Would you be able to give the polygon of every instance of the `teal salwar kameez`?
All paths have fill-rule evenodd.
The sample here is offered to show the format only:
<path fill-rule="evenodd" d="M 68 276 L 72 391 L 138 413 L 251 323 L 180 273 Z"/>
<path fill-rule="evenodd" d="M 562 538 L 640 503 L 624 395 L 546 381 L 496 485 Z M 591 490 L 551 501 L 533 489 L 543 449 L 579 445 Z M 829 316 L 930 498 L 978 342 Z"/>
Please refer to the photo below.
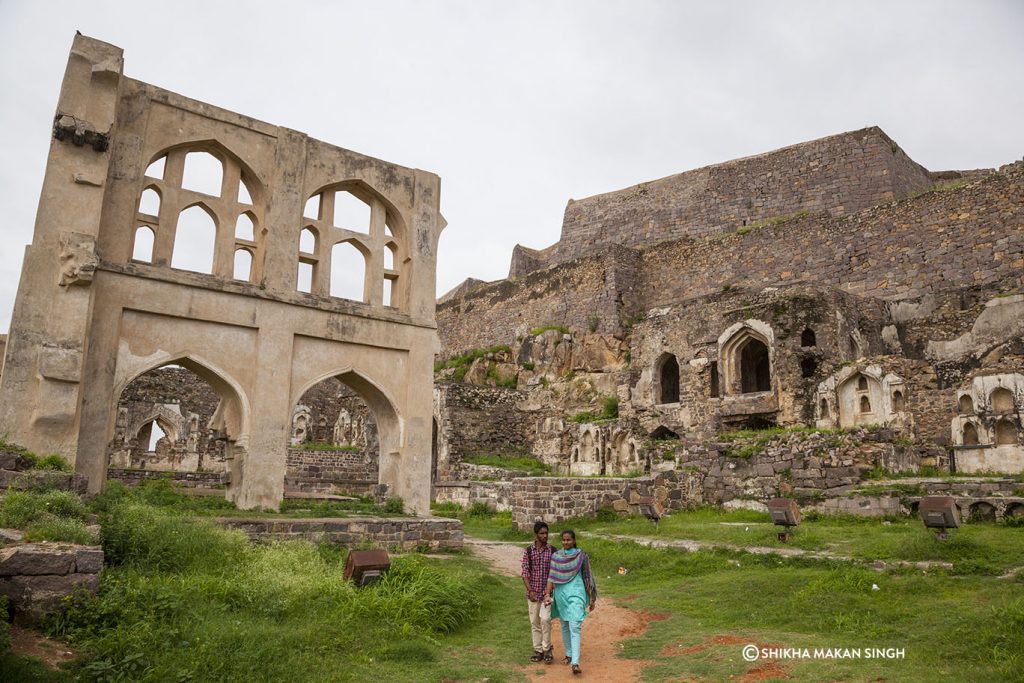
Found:
<path fill-rule="evenodd" d="M 586 616 L 589 603 L 588 584 L 596 594 L 587 556 L 578 549 L 574 548 L 568 551 L 564 550 L 556 551 L 552 556 L 552 573 L 548 580 L 552 582 L 552 595 L 553 599 L 551 618 L 560 620 L 563 644 L 572 665 L 578 665 L 580 656 L 580 635 L 582 623 Z M 559 566 L 568 567 L 566 572 L 559 574 Z"/>

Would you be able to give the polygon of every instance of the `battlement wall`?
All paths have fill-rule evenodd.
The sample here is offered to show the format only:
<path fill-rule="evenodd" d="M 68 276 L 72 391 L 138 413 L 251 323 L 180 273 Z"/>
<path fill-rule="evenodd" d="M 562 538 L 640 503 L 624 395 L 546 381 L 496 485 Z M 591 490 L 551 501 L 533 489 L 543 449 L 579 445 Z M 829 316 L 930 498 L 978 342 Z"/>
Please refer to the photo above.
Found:
<path fill-rule="evenodd" d="M 724 290 L 725 286 L 757 288 L 803 282 L 832 287 L 850 293 L 889 300 L 910 299 L 946 289 L 991 285 L 1024 286 L 1024 163 L 1017 163 L 996 172 L 958 181 L 964 185 L 930 191 L 909 199 L 867 209 L 850 216 L 809 215 L 772 225 L 696 239 L 682 239 L 637 250 L 609 244 L 599 253 L 519 278 L 486 284 L 437 306 L 437 320 L 444 354 L 510 341 L 530 328 L 544 324 L 562 324 L 574 330 L 594 329 L 603 335 L 621 332 L 621 325 L 640 312 Z"/>
<path fill-rule="evenodd" d="M 593 253 L 612 243 L 641 248 L 659 242 L 732 231 L 748 224 L 803 212 L 843 216 L 926 189 L 933 183 L 929 172 L 914 161 L 879 128 L 873 127 L 798 144 L 762 154 L 694 170 L 568 203 L 565 211 L 560 241 L 544 250 L 521 250 L 513 255 L 510 277 Z"/>
<path fill-rule="evenodd" d="M 1016 279 L 1017 285 L 1024 284 L 1024 164 L 1018 163 L 951 189 L 931 191 L 905 201 L 874 207 L 850 216 L 830 217 L 818 214 L 752 230 L 744 236 L 736 233 L 698 240 L 679 240 L 642 251 L 641 284 L 647 309 L 722 290 L 726 286 L 758 287 L 803 281 L 829 286 L 851 293 L 890 300 L 914 298 L 945 289 L 998 283 Z"/>

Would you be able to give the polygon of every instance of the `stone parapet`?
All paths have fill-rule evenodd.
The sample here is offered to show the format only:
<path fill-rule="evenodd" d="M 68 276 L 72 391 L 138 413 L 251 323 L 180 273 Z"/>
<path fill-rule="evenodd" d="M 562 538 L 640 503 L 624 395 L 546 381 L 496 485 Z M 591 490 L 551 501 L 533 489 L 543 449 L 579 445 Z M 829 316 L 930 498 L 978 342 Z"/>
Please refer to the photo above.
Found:
<path fill-rule="evenodd" d="M 434 518 L 386 518 L 354 517 L 353 518 L 273 519 L 220 518 L 217 522 L 226 528 L 242 530 L 253 541 L 263 542 L 301 539 L 314 542 L 322 542 L 349 547 L 353 547 L 369 543 L 391 550 L 410 551 L 420 549 L 460 549 L 463 545 L 464 536 L 462 522 L 454 519 Z"/>

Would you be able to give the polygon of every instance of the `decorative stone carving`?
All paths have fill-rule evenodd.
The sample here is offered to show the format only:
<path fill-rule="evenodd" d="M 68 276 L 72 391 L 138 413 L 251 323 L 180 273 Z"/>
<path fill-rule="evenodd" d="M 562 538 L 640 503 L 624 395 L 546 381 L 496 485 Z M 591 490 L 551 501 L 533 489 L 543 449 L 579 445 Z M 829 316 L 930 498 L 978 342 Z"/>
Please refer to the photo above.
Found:
<path fill-rule="evenodd" d="M 87 285 L 91 283 L 99 261 L 95 251 L 95 240 L 93 236 L 70 232 L 63 232 L 60 236 L 60 286 L 65 287 L 75 285 Z"/>

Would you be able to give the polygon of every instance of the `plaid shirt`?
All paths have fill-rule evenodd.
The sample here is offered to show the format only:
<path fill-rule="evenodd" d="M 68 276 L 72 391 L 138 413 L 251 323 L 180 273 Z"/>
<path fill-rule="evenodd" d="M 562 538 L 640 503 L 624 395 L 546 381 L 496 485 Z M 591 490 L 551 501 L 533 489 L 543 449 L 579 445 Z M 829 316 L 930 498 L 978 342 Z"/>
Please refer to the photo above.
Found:
<path fill-rule="evenodd" d="M 522 568 L 521 575 L 526 582 L 529 588 L 535 595 L 541 596 L 545 593 L 549 575 L 551 556 L 555 549 L 550 543 L 539 549 L 536 544 L 532 544 L 524 549 L 522 556 Z M 529 598 L 529 591 L 526 596 Z"/>

